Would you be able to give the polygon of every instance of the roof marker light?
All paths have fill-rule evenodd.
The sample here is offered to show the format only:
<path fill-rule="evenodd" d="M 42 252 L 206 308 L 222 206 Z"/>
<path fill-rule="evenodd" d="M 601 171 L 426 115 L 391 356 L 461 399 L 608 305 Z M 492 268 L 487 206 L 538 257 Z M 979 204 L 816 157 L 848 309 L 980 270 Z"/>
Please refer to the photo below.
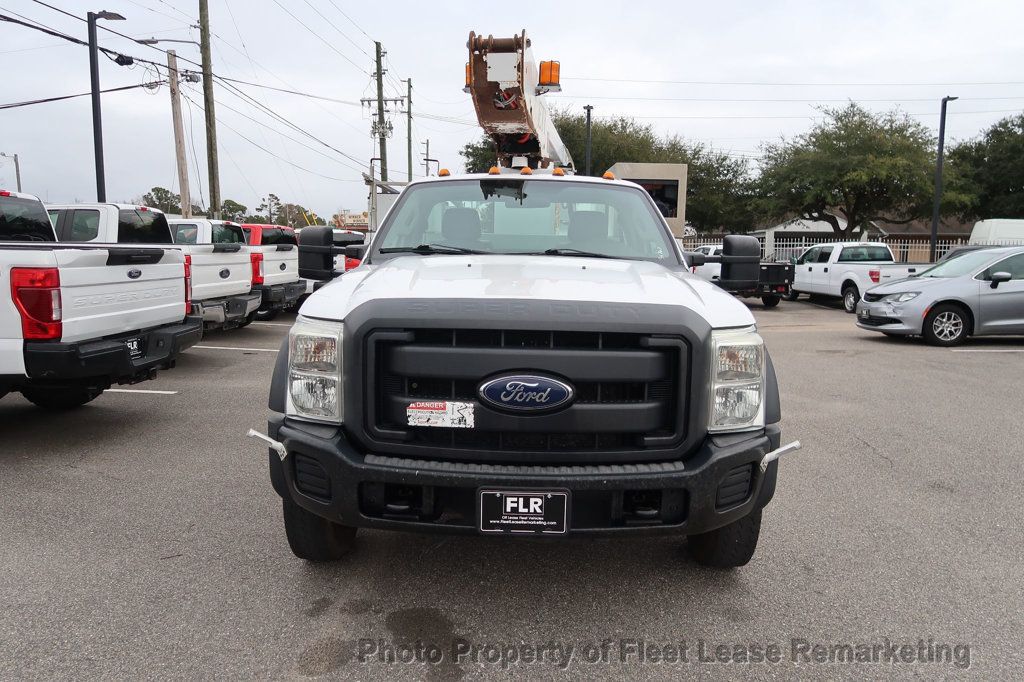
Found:
<path fill-rule="evenodd" d="M 603 179 L 610 180 L 615 180 L 616 176 L 612 172 L 608 171 L 606 171 L 602 176 Z"/>
<path fill-rule="evenodd" d="M 523 175 L 532 175 L 533 171 L 530 167 L 527 166 L 522 168 L 520 172 L 522 176 Z"/>
<path fill-rule="evenodd" d="M 500 168 L 497 166 L 493 166 L 489 168 L 488 173 L 490 175 L 500 175 Z"/>

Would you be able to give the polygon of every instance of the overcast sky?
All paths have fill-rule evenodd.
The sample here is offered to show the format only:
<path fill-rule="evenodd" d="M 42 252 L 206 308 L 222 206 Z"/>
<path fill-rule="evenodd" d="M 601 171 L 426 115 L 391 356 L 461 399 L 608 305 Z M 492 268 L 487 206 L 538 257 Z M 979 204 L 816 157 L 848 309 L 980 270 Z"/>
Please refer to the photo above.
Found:
<path fill-rule="evenodd" d="M 222 196 L 254 208 L 269 191 L 328 216 L 339 209 L 366 210 L 366 192 L 358 170 L 374 155 L 368 113 L 357 101 L 371 95 L 373 40 L 380 40 L 387 51 L 387 97 L 405 93 L 401 78 L 413 80 L 413 112 L 430 116 L 414 119 L 414 176 L 423 175 L 422 142 L 430 139 L 430 153 L 445 167 L 460 169 L 459 146 L 478 137 L 468 97 L 462 91 L 468 31 L 507 37 L 526 28 L 538 59 L 559 59 L 564 90 L 549 103 L 576 110 L 591 102 L 595 115 L 631 115 L 653 123 L 659 131 L 697 140 L 756 162 L 760 142 L 805 131 L 820 104 L 838 105 L 851 98 L 880 111 L 898 106 L 937 130 L 939 99 L 948 94 L 962 98 L 951 104 L 946 136 L 957 140 L 972 137 L 994 122 L 1024 108 L 1024 3 L 920 0 L 839 2 L 532 2 L 353 2 L 349 0 L 210 0 L 215 74 L 357 104 L 327 102 L 243 85 L 238 87 L 320 141 L 357 159 L 358 163 L 288 127 L 221 85 L 216 86 Z M 54 202 L 95 200 L 90 98 L 82 98 L 0 111 L 0 152 L 20 155 L 24 190 Z M 157 185 L 177 190 L 169 95 L 166 85 L 151 93 L 137 89 L 102 96 L 108 199 L 130 201 Z M 87 49 L 23 27 L 0 22 L 0 101 L 6 103 L 89 91 Z M 128 20 L 102 23 L 129 36 L 197 41 L 198 0 L 47 0 L 73 14 L 104 9 L 119 12 Z M 184 110 L 192 195 L 208 197 L 202 110 L 191 104 Z M 21 16 L 85 40 L 85 23 L 28 0 L 0 0 L 0 14 Z M 143 83 L 156 76 L 145 64 L 127 68 L 101 58 L 101 84 L 105 88 Z M 393 107 L 394 134 L 388 145 L 392 179 L 406 179 L 406 118 Z M 100 45 L 164 64 L 165 54 L 100 30 Z M 0 158 L 0 187 L 14 188 L 14 171 L 9 159 Z M 197 45 L 165 43 L 184 59 L 199 61 Z M 184 94 L 201 105 L 200 84 L 190 84 Z M 499 7 L 515 9 L 498 17 Z"/>

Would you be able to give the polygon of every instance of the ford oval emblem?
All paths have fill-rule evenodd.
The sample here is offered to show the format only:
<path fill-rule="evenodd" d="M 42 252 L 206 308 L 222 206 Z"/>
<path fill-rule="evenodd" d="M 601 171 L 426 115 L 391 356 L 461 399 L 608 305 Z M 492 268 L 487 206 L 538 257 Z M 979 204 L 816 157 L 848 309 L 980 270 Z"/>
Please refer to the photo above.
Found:
<path fill-rule="evenodd" d="M 499 409 L 521 412 L 532 412 L 550 411 L 570 404 L 574 396 L 574 388 L 570 385 L 550 377 L 524 374 L 498 376 L 481 384 L 478 389 L 479 396 L 484 403 Z"/>
<path fill-rule="evenodd" d="M 286 270 L 287 265 L 285 264 L 287 263 L 281 263 L 279 267 L 282 271 Z"/>
<path fill-rule="evenodd" d="M 127 276 L 131 279 L 137 279 L 142 276 L 142 272 L 139 268 L 134 268 L 128 271 Z"/>
<path fill-rule="evenodd" d="M 222 269 L 219 273 L 220 278 L 225 279 L 227 279 L 230 275 L 230 270 L 226 268 Z"/>

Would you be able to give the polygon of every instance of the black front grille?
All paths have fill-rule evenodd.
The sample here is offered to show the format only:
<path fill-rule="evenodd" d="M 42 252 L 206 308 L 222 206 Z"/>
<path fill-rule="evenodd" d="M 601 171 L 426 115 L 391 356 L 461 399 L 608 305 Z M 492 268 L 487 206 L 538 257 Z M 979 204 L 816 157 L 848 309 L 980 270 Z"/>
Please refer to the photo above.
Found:
<path fill-rule="evenodd" d="M 858 319 L 861 323 L 870 326 L 881 326 L 893 324 L 900 324 L 901 320 L 893 318 L 880 316 L 859 316 Z"/>
<path fill-rule="evenodd" d="M 577 454 L 666 448 L 677 444 L 685 435 L 685 376 L 688 366 L 688 346 L 681 337 L 603 332 L 425 328 L 367 334 L 368 357 L 373 359 L 366 396 L 370 435 L 379 444 L 394 443 L 438 450 Z M 533 415 L 509 414 L 484 406 L 478 401 L 477 388 L 485 380 L 501 373 L 542 373 L 566 380 L 575 388 L 574 404 L 557 412 Z M 474 404 L 475 424 L 473 429 L 407 426 L 406 408 L 415 401 L 466 401 Z"/>
<path fill-rule="evenodd" d="M 863 295 L 863 299 L 868 302 L 876 302 L 882 300 L 886 294 L 879 294 L 877 293 L 873 294 L 869 292 Z"/>

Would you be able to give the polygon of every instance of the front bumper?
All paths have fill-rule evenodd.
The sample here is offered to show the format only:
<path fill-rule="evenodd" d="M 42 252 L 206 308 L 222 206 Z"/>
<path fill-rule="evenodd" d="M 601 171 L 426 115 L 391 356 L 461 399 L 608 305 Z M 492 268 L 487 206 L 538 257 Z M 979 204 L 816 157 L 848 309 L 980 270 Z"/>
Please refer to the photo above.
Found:
<path fill-rule="evenodd" d="M 279 310 L 291 307 L 306 291 L 306 284 L 303 280 L 273 285 L 254 285 L 251 291 L 260 293 L 262 298 L 259 310 L 264 311 Z"/>
<path fill-rule="evenodd" d="M 571 491 L 570 534 L 600 534 L 674 532 L 693 534 L 709 531 L 739 519 L 766 505 L 774 494 L 778 462 L 771 462 L 763 472 L 758 464 L 765 454 L 779 447 L 781 432 L 778 424 L 770 424 L 764 431 L 706 438 L 696 453 L 685 461 L 648 464 L 548 466 L 488 464 L 409 459 L 360 453 L 340 428 L 297 421 L 276 413 L 268 423 L 270 437 L 282 443 L 288 452 L 285 460 L 270 449 L 270 472 L 275 491 L 315 514 L 350 526 L 426 532 L 476 534 L 476 492 L 479 487 L 558 488 Z"/>
<path fill-rule="evenodd" d="M 257 291 L 251 291 L 250 293 L 213 300 L 193 301 L 193 314 L 201 316 L 205 326 L 219 326 L 242 322 L 246 317 L 259 309 L 262 301 L 262 293 Z"/>
<path fill-rule="evenodd" d="M 24 357 L 27 377 L 32 381 L 59 385 L 65 382 L 81 383 L 84 379 L 104 388 L 113 384 L 135 383 L 152 377 L 157 370 L 173 367 L 178 354 L 202 340 L 203 320 L 197 316 L 188 316 L 182 323 L 163 326 L 133 334 L 123 334 L 116 337 L 86 342 L 60 342 L 26 341 L 24 345 Z M 126 344 L 128 339 L 140 339 L 144 354 L 132 359 Z"/>
<path fill-rule="evenodd" d="M 922 313 L 916 305 L 896 304 L 882 301 L 868 302 L 862 299 L 858 302 L 856 310 L 857 326 L 866 330 L 905 335 L 918 335 L 922 333 Z"/>

